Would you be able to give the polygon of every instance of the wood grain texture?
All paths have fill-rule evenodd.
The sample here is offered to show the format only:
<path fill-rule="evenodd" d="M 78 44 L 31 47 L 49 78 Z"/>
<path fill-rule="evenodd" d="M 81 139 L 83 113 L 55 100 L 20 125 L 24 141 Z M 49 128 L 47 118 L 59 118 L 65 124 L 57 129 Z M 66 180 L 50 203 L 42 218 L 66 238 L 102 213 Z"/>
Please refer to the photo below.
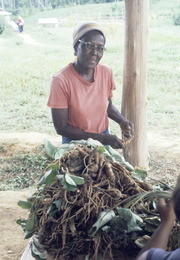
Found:
<path fill-rule="evenodd" d="M 147 124 L 146 120 L 147 100 L 146 88 L 147 70 L 147 47 L 148 25 L 148 18 L 149 0 L 126 0 L 125 3 L 125 22 L 125 33 L 126 31 L 125 40 L 125 47 L 124 68 L 123 83 L 122 106 L 122 113 L 130 122 L 134 123 L 135 131 L 135 135 L 133 141 L 129 145 L 124 151 L 125 158 L 129 162 L 134 166 L 147 167 L 148 165 L 147 133 Z"/>

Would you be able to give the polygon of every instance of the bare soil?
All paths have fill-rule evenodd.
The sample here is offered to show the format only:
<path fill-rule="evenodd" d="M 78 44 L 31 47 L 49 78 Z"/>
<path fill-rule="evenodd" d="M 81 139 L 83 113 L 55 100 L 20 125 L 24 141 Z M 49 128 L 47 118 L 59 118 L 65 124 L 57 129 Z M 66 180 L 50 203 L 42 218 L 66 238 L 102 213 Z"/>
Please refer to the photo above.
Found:
<path fill-rule="evenodd" d="M 20 218 L 27 218 L 28 212 L 22 209 L 16 204 L 20 200 L 25 200 L 33 194 L 35 189 L 31 188 L 18 191 L 0 191 L 0 199 L 1 203 L 0 212 L 0 228 L 1 232 L 0 241 L 0 259 L 5 260 L 16 260 L 20 258 L 29 240 L 24 240 L 23 236 L 23 232 L 20 226 L 16 224 L 16 220 Z M 180 141 L 178 137 L 166 137 L 159 133 L 150 132 L 148 135 L 150 162 L 150 170 L 149 175 L 150 177 L 161 181 L 169 185 L 174 185 L 179 172 L 178 171 L 180 162 L 179 157 L 180 148 L 178 145 Z M 38 146 L 39 146 L 43 143 L 43 139 L 46 138 L 51 141 L 55 145 L 60 145 L 60 137 L 37 133 L 31 132 L 33 133 L 0 133 L 0 154 L 2 158 L 11 157 L 16 152 L 22 153 L 30 151 L 36 152 Z"/>

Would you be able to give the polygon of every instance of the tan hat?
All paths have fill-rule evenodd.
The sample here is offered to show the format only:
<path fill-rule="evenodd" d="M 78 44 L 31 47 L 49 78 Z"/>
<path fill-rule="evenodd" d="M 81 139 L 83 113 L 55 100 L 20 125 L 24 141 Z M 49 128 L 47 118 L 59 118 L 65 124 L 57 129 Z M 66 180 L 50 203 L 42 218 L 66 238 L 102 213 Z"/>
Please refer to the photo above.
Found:
<path fill-rule="evenodd" d="M 73 48 L 75 45 L 82 36 L 88 32 L 93 30 L 97 30 L 101 32 L 105 38 L 105 34 L 103 29 L 100 25 L 95 22 L 88 22 L 81 24 L 76 27 L 73 34 Z"/>

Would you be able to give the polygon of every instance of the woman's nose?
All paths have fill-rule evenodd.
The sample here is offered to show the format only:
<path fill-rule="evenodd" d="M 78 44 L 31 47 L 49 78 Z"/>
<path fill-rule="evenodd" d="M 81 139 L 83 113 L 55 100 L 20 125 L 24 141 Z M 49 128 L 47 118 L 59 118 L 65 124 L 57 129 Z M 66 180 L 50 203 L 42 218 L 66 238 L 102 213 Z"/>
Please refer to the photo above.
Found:
<path fill-rule="evenodd" d="M 98 47 L 96 46 L 95 45 L 91 52 L 92 53 L 97 55 L 98 53 Z"/>

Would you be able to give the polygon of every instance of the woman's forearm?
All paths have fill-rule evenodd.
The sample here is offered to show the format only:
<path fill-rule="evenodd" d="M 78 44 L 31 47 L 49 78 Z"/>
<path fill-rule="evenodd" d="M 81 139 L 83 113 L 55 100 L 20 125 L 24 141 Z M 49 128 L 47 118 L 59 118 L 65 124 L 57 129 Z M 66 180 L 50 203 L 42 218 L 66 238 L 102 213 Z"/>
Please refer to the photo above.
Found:
<path fill-rule="evenodd" d="M 88 138 L 92 138 L 101 142 L 102 144 L 103 140 L 103 134 L 93 133 L 83 131 L 76 127 L 70 126 L 71 125 L 68 125 L 64 126 L 59 132 L 58 129 L 56 129 L 57 133 L 63 136 L 65 136 L 70 139 L 75 140 L 82 140 L 80 139 L 87 140 Z"/>
<path fill-rule="evenodd" d="M 121 140 L 115 135 L 98 133 L 92 133 L 83 131 L 76 127 L 69 125 L 68 124 L 68 109 L 52 109 L 52 117 L 55 129 L 56 129 L 57 134 L 64 136 L 72 140 L 82 140 L 80 139 L 86 140 L 89 138 L 91 138 L 97 140 L 103 144 L 104 145 L 110 145 L 114 148 L 116 149 L 120 149 L 124 148 L 124 146 Z"/>
<path fill-rule="evenodd" d="M 61 127 L 61 131 L 58 131 L 57 127 L 56 129 L 57 133 L 61 135 L 65 136 L 73 140 L 82 140 L 80 139 L 86 140 L 89 138 L 91 138 L 100 142 L 104 145 L 109 145 L 113 148 L 116 149 L 120 149 L 124 148 L 124 146 L 121 140 L 115 135 L 98 133 L 93 133 L 81 131 L 81 130 L 77 128 L 72 126 L 67 125 L 62 128 Z"/>
<path fill-rule="evenodd" d="M 139 256 L 143 254 L 143 253 L 151 248 L 160 248 L 166 250 L 169 237 L 171 231 L 173 227 L 173 223 L 169 223 L 163 222 L 165 223 L 161 223 L 160 225 L 153 234 L 149 240 L 143 248 L 138 255 L 137 260 L 139 259 Z"/>
<path fill-rule="evenodd" d="M 113 105 L 111 101 L 109 101 L 109 104 L 107 112 L 108 113 L 108 117 L 114 121 L 119 124 L 121 124 L 122 121 L 127 121 L 127 119 L 121 115 L 117 108 Z"/>

